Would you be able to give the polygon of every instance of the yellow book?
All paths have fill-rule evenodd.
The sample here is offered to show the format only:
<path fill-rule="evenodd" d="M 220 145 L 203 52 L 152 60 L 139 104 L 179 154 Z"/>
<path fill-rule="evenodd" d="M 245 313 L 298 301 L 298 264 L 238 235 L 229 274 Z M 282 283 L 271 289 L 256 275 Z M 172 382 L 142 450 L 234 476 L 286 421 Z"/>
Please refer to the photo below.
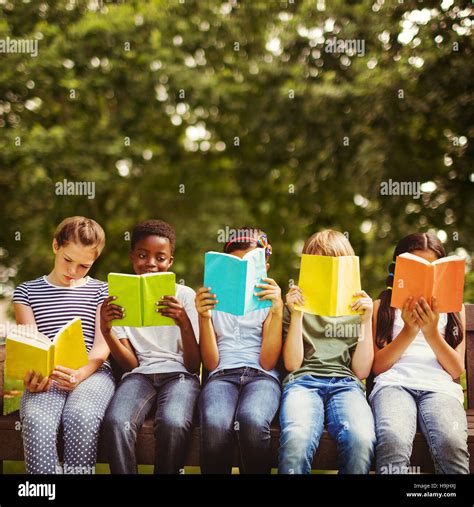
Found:
<path fill-rule="evenodd" d="M 358 298 L 353 298 L 353 294 L 361 290 L 359 260 L 358 256 L 340 256 L 336 257 L 302 254 L 299 282 L 305 301 L 305 306 L 295 305 L 296 309 L 307 313 L 325 316 L 335 316 L 353 315 L 360 313 L 350 309 L 349 305 Z"/>
<path fill-rule="evenodd" d="M 27 326 L 19 326 L 6 337 L 5 368 L 5 378 L 14 379 L 23 379 L 30 369 L 44 376 L 50 376 L 55 367 L 59 365 L 75 370 L 88 364 L 88 357 L 80 318 L 74 318 L 60 329 L 52 341 L 45 335 Z"/>

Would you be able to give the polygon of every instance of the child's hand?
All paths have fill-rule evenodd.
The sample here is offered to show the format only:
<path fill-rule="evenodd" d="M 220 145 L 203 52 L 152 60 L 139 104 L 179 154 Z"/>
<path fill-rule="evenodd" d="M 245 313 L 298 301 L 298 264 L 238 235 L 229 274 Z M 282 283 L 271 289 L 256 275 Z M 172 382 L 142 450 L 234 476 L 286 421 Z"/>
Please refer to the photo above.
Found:
<path fill-rule="evenodd" d="M 119 320 L 125 317 L 125 309 L 115 304 L 111 304 L 111 301 L 115 300 L 117 296 L 108 296 L 104 301 L 101 307 L 100 314 L 100 322 L 101 330 L 103 335 L 108 335 L 112 326 L 112 320 Z"/>
<path fill-rule="evenodd" d="M 211 288 L 202 287 L 197 290 L 195 301 L 196 309 L 199 315 L 203 318 L 211 318 L 211 311 L 215 306 L 218 302 L 216 295 L 210 292 Z"/>
<path fill-rule="evenodd" d="M 39 373 L 37 373 L 32 370 L 29 370 L 24 378 L 24 385 L 26 389 L 31 393 L 36 393 L 48 391 L 52 385 L 52 381 L 50 377 L 44 377 Z"/>
<path fill-rule="evenodd" d="M 286 296 L 286 303 L 291 315 L 300 315 L 303 313 L 300 311 L 295 309 L 295 304 L 303 306 L 305 302 L 302 290 L 297 286 L 293 285 L 290 289 Z"/>
<path fill-rule="evenodd" d="M 189 318 L 187 314 L 185 309 L 181 303 L 177 298 L 173 296 L 169 296 L 165 295 L 158 301 L 156 303 L 157 306 L 156 311 L 157 312 L 164 316 L 172 318 L 175 322 L 177 326 L 181 327 L 185 324 L 189 323 Z M 165 308 L 158 308 L 163 307 Z"/>
<path fill-rule="evenodd" d="M 409 297 L 405 302 L 402 308 L 401 313 L 401 317 L 404 322 L 406 328 L 412 333 L 417 334 L 420 328 L 417 322 L 416 315 L 412 307 L 413 297 Z"/>
<path fill-rule="evenodd" d="M 255 296 L 261 301 L 266 300 L 271 300 L 272 304 L 272 313 L 282 312 L 283 306 L 283 302 L 281 296 L 281 290 L 277 283 L 271 278 L 263 278 L 263 282 L 264 281 L 268 283 L 264 283 L 256 284 L 255 287 L 264 289 L 258 292 L 254 292 Z"/>
<path fill-rule="evenodd" d="M 415 319 L 424 336 L 429 338 L 436 334 L 438 326 L 439 317 L 438 306 L 436 298 L 433 295 L 432 302 L 432 309 L 422 296 L 414 306 L 413 313 Z"/>
<path fill-rule="evenodd" d="M 68 391 L 72 391 L 84 379 L 81 369 L 74 370 L 63 366 L 57 365 L 53 371 L 50 378 L 53 380 L 57 388 Z"/>
<path fill-rule="evenodd" d="M 358 311 L 362 310 L 361 317 L 361 322 L 364 323 L 371 319 L 373 311 L 373 301 L 368 294 L 364 291 L 359 291 L 361 292 L 357 292 L 353 295 L 354 297 L 361 296 L 357 300 L 353 302 L 350 306 L 353 311 Z"/>

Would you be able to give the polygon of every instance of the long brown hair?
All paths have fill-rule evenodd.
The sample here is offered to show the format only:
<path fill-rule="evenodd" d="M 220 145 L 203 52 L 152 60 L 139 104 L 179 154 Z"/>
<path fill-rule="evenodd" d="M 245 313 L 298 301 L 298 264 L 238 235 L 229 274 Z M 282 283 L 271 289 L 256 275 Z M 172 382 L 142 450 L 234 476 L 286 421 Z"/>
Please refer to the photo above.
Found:
<path fill-rule="evenodd" d="M 395 315 L 395 309 L 390 307 L 393 283 L 396 257 L 406 252 L 410 253 L 417 250 L 430 250 L 439 258 L 445 257 L 446 253 L 444 248 L 437 236 L 431 233 L 415 233 L 407 236 L 400 240 L 394 251 L 392 263 L 389 266 L 389 275 L 386 280 L 387 289 L 383 290 L 379 295 L 380 303 L 377 319 L 376 332 L 376 343 L 378 348 L 382 348 L 392 341 L 392 334 Z M 463 340 L 463 331 L 462 324 L 459 313 L 448 313 L 448 316 L 445 335 L 445 340 L 452 348 L 456 348 Z"/>

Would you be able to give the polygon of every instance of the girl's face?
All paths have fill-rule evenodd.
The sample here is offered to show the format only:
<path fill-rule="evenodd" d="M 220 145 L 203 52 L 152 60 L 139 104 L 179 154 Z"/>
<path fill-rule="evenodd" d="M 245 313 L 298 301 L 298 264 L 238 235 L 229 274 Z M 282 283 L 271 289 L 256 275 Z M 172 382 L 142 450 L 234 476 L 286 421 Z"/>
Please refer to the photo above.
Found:
<path fill-rule="evenodd" d="M 86 246 L 73 242 L 67 244 L 59 247 L 56 240 L 53 240 L 53 251 L 55 255 L 54 271 L 56 280 L 59 284 L 68 286 L 85 277 L 95 261 L 98 253 L 94 247 Z"/>
<path fill-rule="evenodd" d="M 136 274 L 140 274 L 161 272 L 167 272 L 173 263 L 173 257 L 171 253 L 171 248 L 169 239 L 155 235 L 149 235 L 138 241 L 130 253 L 130 259 L 134 270 Z"/>
<path fill-rule="evenodd" d="M 438 259 L 438 256 L 431 250 L 415 250 L 411 252 L 414 255 L 421 257 L 430 262 L 433 262 Z"/>

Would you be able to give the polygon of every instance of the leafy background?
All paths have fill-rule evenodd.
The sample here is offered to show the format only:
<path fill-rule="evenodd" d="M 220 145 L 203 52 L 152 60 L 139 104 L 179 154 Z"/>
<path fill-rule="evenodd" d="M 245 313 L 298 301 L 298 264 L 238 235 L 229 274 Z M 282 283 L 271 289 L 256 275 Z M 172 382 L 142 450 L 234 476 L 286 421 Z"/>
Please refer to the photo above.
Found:
<path fill-rule="evenodd" d="M 8 299 L 15 284 L 48 272 L 52 266 L 51 239 L 55 227 L 64 216 L 80 214 L 97 219 L 107 232 L 107 246 L 91 273 L 102 280 L 109 271 L 129 270 L 127 232 L 140 220 L 157 217 L 171 222 L 178 232 L 175 271 L 190 287 L 202 284 L 203 252 L 223 247 L 216 242 L 220 230 L 247 224 L 265 229 L 274 247 L 271 272 L 285 291 L 290 279 L 297 279 L 302 242 L 312 233 L 327 226 L 346 232 L 357 254 L 361 256 L 363 286 L 375 298 L 384 285 L 395 242 L 410 232 L 432 230 L 440 236 L 449 252 L 465 255 L 468 261 L 465 301 L 474 302 L 473 273 L 470 269 L 473 246 L 473 70 L 472 5 L 468 2 L 440 1 L 324 0 L 231 2 L 183 0 L 88 2 L 5 1 L 0 4 L 0 38 L 38 39 L 39 55 L 2 54 L 0 60 L 0 189 L 1 196 L 0 281 L 3 296 Z M 389 180 L 418 182 L 423 190 L 422 197 L 380 195 L 380 183 Z M 95 182 L 95 198 L 55 195 L 56 183 L 65 180 Z M 365 55 L 326 52 L 325 41 L 331 38 L 365 41 Z"/>

